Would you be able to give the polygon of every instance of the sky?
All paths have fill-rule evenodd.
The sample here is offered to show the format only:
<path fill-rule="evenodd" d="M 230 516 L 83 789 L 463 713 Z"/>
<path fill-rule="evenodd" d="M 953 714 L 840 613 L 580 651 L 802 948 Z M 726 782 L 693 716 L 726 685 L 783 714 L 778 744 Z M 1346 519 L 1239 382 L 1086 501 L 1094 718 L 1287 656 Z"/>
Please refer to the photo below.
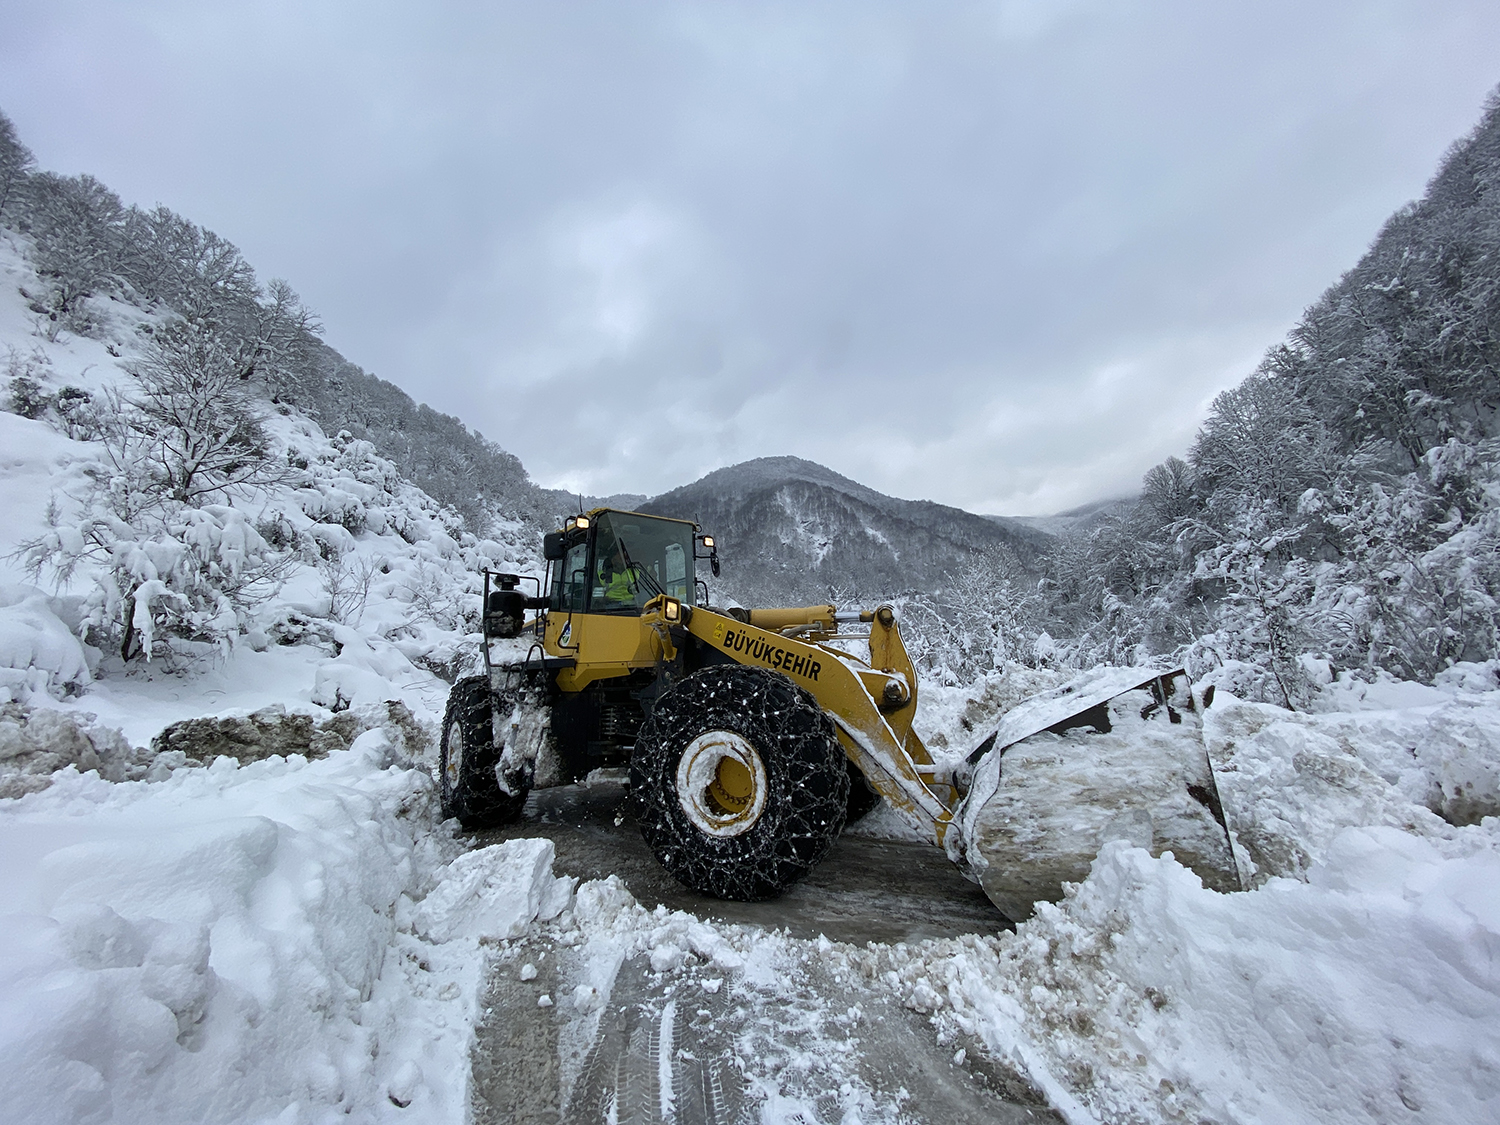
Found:
<path fill-rule="evenodd" d="M 518 454 L 537 483 L 593 494 L 661 492 L 738 461 L 787 453 L 816 461 L 883 492 L 997 514 L 1040 515 L 1135 491 L 1149 466 L 1187 450 L 1215 395 L 1236 383 L 1367 247 L 1390 212 L 1420 195 L 1446 149 L 1473 127 L 1500 75 L 1500 5 L 1490 0 L 1336 0 L 1243 3 L 999 0 L 983 3 L 468 3 L 0 0 L 0 106 L 46 170 L 96 175 L 130 203 L 163 204 L 236 243 L 263 279 L 285 277 L 325 322 L 325 339 L 348 358 Z"/>

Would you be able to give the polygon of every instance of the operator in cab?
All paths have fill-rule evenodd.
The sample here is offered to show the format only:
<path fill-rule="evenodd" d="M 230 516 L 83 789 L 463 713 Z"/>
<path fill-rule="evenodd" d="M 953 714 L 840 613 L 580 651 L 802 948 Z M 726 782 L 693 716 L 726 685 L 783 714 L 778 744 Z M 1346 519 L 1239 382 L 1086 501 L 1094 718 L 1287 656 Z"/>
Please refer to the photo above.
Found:
<path fill-rule="evenodd" d="M 607 553 L 602 551 L 598 574 L 598 585 L 606 602 L 621 606 L 640 604 L 638 595 L 642 588 L 640 567 L 629 560 L 623 542 L 616 538 Z"/>

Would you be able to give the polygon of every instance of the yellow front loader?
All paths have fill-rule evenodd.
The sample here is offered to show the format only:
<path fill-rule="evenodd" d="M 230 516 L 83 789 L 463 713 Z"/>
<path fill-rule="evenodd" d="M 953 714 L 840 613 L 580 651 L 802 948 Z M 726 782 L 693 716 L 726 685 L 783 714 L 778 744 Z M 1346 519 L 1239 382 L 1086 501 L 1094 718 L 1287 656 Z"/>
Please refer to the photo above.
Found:
<path fill-rule="evenodd" d="M 1062 882 L 1081 879 L 1102 842 L 1122 835 L 1158 852 L 1169 848 L 1220 890 L 1239 886 L 1217 794 L 1197 730 L 1199 707 L 1181 671 L 1105 670 L 1020 706 L 955 769 L 940 771 L 915 731 L 917 679 L 891 606 L 843 611 L 832 605 L 744 610 L 712 608 L 695 568 L 703 560 L 719 574 L 718 548 L 692 522 L 597 508 L 544 538 L 547 574 L 528 596 L 516 576 L 485 574 L 485 674 L 458 681 L 450 697 L 439 752 L 443 810 L 473 829 L 518 816 L 530 787 L 582 781 L 596 770 L 626 770 L 642 833 L 666 869 L 692 889 L 722 898 L 752 900 L 776 896 L 820 862 L 847 823 L 883 799 L 948 853 L 1009 917 L 1025 917 L 1036 900 L 1059 897 Z"/>

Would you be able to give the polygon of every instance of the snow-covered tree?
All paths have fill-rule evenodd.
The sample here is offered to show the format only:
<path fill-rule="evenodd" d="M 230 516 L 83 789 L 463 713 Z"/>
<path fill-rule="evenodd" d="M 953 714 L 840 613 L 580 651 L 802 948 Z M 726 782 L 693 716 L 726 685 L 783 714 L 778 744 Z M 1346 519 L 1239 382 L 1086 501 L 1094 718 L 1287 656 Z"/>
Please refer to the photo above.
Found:
<path fill-rule="evenodd" d="M 97 577 L 88 599 L 88 620 L 100 636 L 117 640 L 122 659 L 152 654 L 154 643 L 169 636 L 226 641 L 238 632 L 246 610 L 272 591 L 292 559 L 273 550 L 232 500 L 287 478 L 287 469 L 268 455 L 256 405 L 224 344 L 202 328 L 180 322 L 158 332 L 133 370 L 134 386 L 105 394 L 97 406 L 99 456 L 84 492 L 68 506 L 53 505 L 49 533 L 21 547 L 31 573 L 67 583 L 84 568 Z"/>
<path fill-rule="evenodd" d="M 137 385 L 115 414 L 124 430 L 116 445 L 129 448 L 129 458 L 142 458 L 157 476 L 164 491 L 177 503 L 191 503 L 241 484 L 264 484 L 280 471 L 266 456 L 265 437 L 255 400 L 233 346 L 213 331 L 180 321 L 157 331 L 146 348 L 144 358 L 130 369 Z"/>
<path fill-rule="evenodd" d="M 1009 550 L 997 548 L 973 554 L 951 575 L 938 593 L 909 596 L 901 601 L 902 625 L 910 653 L 921 670 L 951 683 L 967 683 L 1012 661 L 1030 663 L 1035 659 L 1035 645 L 1041 630 L 1042 603 L 1035 581 Z"/>
<path fill-rule="evenodd" d="M 19 197 L 22 184 L 34 165 L 34 157 L 28 148 L 22 144 L 10 119 L 0 111 L 0 223 L 4 222 L 10 209 Z"/>
<path fill-rule="evenodd" d="M 29 176 L 27 222 L 34 239 L 36 268 L 49 291 L 32 306 L 45 319 L 50 337 L 64 328 L 85 333 L 90 327 L 81 302 L 112 283 L 117 271 L 125 210 L 117 196 L 92 176 L 67 177 L 45 172 Z"/>

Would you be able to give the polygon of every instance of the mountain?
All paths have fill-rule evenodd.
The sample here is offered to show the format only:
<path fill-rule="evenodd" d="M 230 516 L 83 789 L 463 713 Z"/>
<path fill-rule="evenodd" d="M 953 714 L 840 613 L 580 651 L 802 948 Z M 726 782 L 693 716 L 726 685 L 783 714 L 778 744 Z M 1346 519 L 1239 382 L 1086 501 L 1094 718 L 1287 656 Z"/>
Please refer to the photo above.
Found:
<path fill-rule="evenodd" d="M 1002 552 L 1026 570 L 1034 569 L 1049 536 L 1028 527 L 1009 525 L 931 501 L 910 501 L 884 495 L 813 462 L 793 457 L 760 458 L 711 472 L 697 481 L 646 501 L 640 511 L 695 520 L 716 537 L 724 567 L 723 591 L 747 603 L 819 601 L 835 597 L 869 600 L 908 591 L 937 589 L 977 552 Z"/>
<path fill-rule="evenodd" d="M 648 499 L 647 494 L 635 493 L 619 493 L 601 496 L 574 493 L 563 489 L 541 489 L 542 493 L 549 498 L 553 505 L 559 521 L 576 512 L 602 507 L 620 510 L 639 510 Z"/>
<path fill-rule="evenodd" d="M 1054 536 L 1077 530 L 1086 531 L 1098 526 L 1105 519 L 1125 516 L 1137 502 L 1138 497 L 1117 497 L 1092 502 L 1054 515 L 1013 517 L 990 515 L 983 517 L 1004 526 Z"/>

